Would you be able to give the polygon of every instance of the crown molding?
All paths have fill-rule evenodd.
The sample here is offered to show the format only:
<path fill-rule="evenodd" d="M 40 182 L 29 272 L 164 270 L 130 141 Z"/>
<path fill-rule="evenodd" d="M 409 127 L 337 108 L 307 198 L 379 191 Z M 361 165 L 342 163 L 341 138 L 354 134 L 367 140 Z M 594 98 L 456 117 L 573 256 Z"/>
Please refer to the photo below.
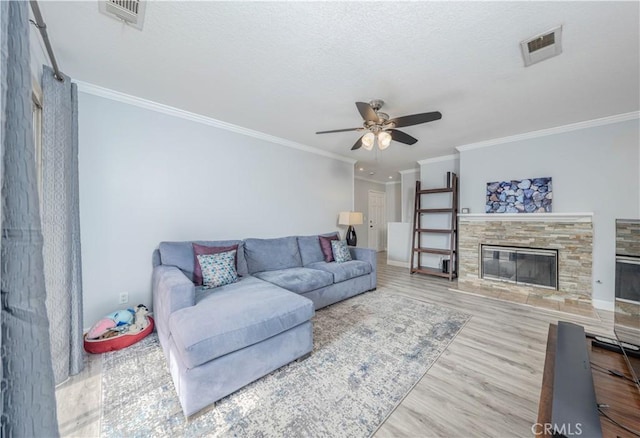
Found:
<path fill-rule="evenodd" d="M 407 170 L 402 170 L 398 171 L 401 175 L 407 174 L 420 172 L 420 169 L 405 169 Z"/>
<path fill-rule="evenodd" d="M 381 185 L 385 185 L 387 183 L 371 179 L 364 177 L 358 176 L 354 176 L 354 179 L 377 184 Z"/>
<path fill-rule="evenodd" d="M 334 159 L 354 165 L 357 160 L 348 158 L 344 156 L 268 134 L 225 122 L 209 117 L 187 111 L 167 105 L 123 93 L 86 82 L 74 80 L 73 82 L 77 84 L 78 91 L 154 111 L 203 124 L 265 141 L 287 147 Z"/>
<path fill-rule="evenodd" d="M 417 161 L 418 164 L 421 165 L 429 164 L 439 162 L 449 161 L 459 159 L 459 154 L 452 154 L 448 155 L 430 158 Z"/>
<path fill-rule="evenodd" d="M 552 135 L 564 133 L 582 129 L 600 126 L 627 121 L 640 118 L 640 110 L 632 112 L 616 115 L 565 125 L 511 136 L 488 140 L 480 142 L 457 146 L 456 149 L 460 152 L 499 145 L 501 144 L 537 138 Z"/>

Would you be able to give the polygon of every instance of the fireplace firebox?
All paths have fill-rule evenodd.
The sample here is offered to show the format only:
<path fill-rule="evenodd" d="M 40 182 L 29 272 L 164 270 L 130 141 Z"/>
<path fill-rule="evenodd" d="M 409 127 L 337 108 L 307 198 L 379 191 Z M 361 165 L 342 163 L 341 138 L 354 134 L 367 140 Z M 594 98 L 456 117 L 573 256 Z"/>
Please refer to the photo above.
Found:
<path fill-rule="evenodd" d="M 511 282 L 517 284 L 534 286 L 558 290 L 558 251 L 554 249 L 543 249 L 488 245 L 482 244 L 480 254 L 480 274 L 482 278 L 507 282 Z"/>

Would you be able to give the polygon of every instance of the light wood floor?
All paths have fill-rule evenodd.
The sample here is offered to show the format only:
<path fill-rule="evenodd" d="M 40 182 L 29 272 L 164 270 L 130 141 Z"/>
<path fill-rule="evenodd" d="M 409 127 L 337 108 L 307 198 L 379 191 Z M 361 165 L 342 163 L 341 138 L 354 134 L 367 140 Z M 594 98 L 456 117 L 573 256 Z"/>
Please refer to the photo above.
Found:
<path fill-rule="evenodd" d="M 583 325 L 587 331 L 611 336 L 613 314 L 609 312 L 597 312 L 598 318 L 594 318 L 534 307 L 451 290 L 456 284 L 443 279 L 409 274 L 407 269 L 389 266 L 384 262 L 386 258 L 382 252 L 379 256 L 378 290 L 382 293 L 399 294 L 469 313 L 472 317 L 448 348 L 377 431 L 375 437 L 521 437 L 532 437 L 531 426 L 535 422 L 541 385 L 548 325 L 562 319 Z M 57 391 L 59 424 L 62 436 L 94 437 L 99 435 L 101 356 L 92 356 L 85 371 L 59 387 Z"/>
<path fill-rule="evenodd" d="M 531 426 L 536 421 L 545 354 L 548 325 L 561 320 L 574 322 L 584 326 L 586 331 L 612 336 L 613 314 L 609 312 L 598 312 L 599 318 L 593 318 L 533 307 L 449 290 L 456 285 L 444 280 L 407 274 L 405 269 L 385 265 L 380 267 L 378 280 L 385 290 L 470 313 L 472 317 L 448 348 L 380 428 L 376 437 L 415 437 L 419 436 L 476 437 L 532 437 Z"/>

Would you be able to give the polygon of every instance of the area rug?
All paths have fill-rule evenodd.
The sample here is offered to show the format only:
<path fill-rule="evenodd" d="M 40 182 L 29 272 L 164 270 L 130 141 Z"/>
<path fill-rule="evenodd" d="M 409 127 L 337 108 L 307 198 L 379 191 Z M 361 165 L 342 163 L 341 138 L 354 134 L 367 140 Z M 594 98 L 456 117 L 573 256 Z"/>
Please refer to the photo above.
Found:
<path fill-rule="evenodd" d="M 109 437 L 193 437 L 197 436 L 280 437 L 368 437 L 375 431 L 443 352 L 471 316 L 455 310 L 388 293 L 378 289 L 319 310 L 314 318 L 314 348 L 310 358 L 294 362 L 247 386 L 186 421 L 183 415 L 157 336 L 153 334 L 127 349 L 105 354 L 103 363 L 101 435 Z"/>

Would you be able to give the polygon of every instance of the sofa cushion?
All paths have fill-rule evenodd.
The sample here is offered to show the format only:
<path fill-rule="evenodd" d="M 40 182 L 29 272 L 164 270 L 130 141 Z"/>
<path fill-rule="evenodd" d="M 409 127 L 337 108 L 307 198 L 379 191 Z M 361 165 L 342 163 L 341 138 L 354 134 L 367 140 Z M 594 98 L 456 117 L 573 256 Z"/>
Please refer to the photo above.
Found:
<path fill-rule="evenodd" d="M 203 285 L 208 288 L 214 288 L 229 284 L 236 282 L 238 278 L 235 266 L 236 250 L 229 251 L 211 254 L 198 255 L 198 264 L 202 267 L 202 272 Z"/>
<path fill-rule="evenodd" d="M 198 260 L 198 256 L 203 255 L 207 255 L 216 254 L 232 250 L 236 250 L 236 259 L 234 263 L 234 266 L 237 272 L 237 253 L 238 245 L 234 245 L 225 247 L 215 247 L 200 245 L 196 243 L 192 243 L 193 250 L 194 254 L 194 268 L 193 281 L 196 286 L 199 286 L 203 284 L 202 279 L 202 269 L 200 264 Z"/>
<path fill-rule="evenodd" d="M 357 260 L 353 260 L 343 263 L 339 263 L 331 262 L 333 263 L 320 262 L 314 263 L 308 266 L 308 268 L 320 270 L 333 274 L 335 283 L 337 283 L 368 274 L 372 272 L 372 267 L 370 263 Z"/>
<path fill-rule="evenodd" d="M 332 250 L 335 262 L 338 263 L 343 263 L 352 260 L 349 250 L 347 246 L 346 241 L 331 241 Z"/>
<path fill-rule="evenodd" d="M 313 317 L 314 309 L 312 301 L 276 286 L 253 277 L 244 277 L 237 282 L 214 289 L 199 289 L 196 293 L 196 305 L 176 311 L 169 318 L 169 330 L 182 360 L 188 368 L 193 368 L 216 358 L 262 341 L 305 322 Z"/>
<path fill-rule="evenodd" d="M 299 250 L 296 237 L 292 236 L 288 237 L 271 239 L 256 239 L 252 238 L 244 240 L 244 247 L 249 273 L 253 274 L 257 272 L 278 270 L 302 266 Z"/>
<path fill-rule="evenodd" d="M 334 261 L 333 253 L 332 248 L 331 242 L 335 240 L 336 241 L 340 240 L 338 234 L 331 236 L 319 236 L 319 240 L 322 252 L 324 256 L 324 262 L 330 262 Z"/>
<path fill-rule="evenodd" d="M 261 279 L 277 285 L 292 292 L 300 293 L 304 293 L 333 284 L 335 278 L 329 273 L 318 270 L 301 267 L 299 268 L 292 268 L 274 271 L 266 271 L 253 274 Z"/>
<path fill-rule="evenodd" d="M 194 278 L 195 261 L 192 243 L 208 246 L 226 247 L 236 245 L 238 245 L 237 260 L 237 273 L 242 276 L 248 274 L 247 264 L 244 255 L 243 241 L 237 240 L 227 240 L 225 241 L 195 241 L 173 242 L 161 242 L 159 246 L 160 258 L 163 265 L 169 265 L 178 267 L 192 282 Z"/>
<path fill-rule="evenodd" d="M 304 266 L 325 260 L 324 255 L 320 245 L 319 235 L 314 235 L 312 236 L 298 236 L 297 240 L 300 252 L 302 264 Z M 321 234 L 324 237 L 337 236 L 336 232 Z"/>

